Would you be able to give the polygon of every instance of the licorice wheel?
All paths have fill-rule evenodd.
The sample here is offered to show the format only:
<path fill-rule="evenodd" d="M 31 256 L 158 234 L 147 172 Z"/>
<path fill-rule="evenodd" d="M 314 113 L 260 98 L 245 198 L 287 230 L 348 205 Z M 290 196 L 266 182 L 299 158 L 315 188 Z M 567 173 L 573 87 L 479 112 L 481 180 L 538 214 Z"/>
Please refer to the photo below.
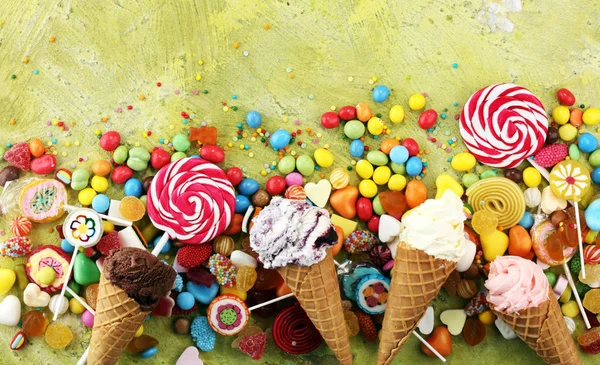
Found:
<path fill-rule="evenodd" d="M 321 345 L 323 339 L 320 333 L 313 324 L 300 305 L 296 304 L 281 311 L 277 316 L 273 325 L 273 337 L 277 346 L 286 352 L 295 355 L 305 354 L 311 352 Z"/>

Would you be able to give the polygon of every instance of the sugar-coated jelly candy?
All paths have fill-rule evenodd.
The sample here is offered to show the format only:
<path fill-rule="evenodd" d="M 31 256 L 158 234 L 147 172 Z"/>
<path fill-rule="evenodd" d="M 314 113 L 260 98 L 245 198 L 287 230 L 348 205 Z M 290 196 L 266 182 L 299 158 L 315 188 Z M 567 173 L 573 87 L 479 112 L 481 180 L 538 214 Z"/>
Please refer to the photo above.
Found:
<path fill-rule="evenodd" d="M 119 207 L 119 211 L 122 216 L 126 219 L 134 222 L 139 220 L 143 218 L 146 212 L 145 206 L 143 202 L 138 198 L 134 196 L 127 196 L 122 199 Z"/>
<path fill-rule="evenodd" d="M 471 225 L 474 231 L 481 235 L 488 235 L 493 233 L 496 229 L 498 225 L 498 216 L 493 213 L 486 210 L 479 210 L 472 215 Z"/>
<path fill-rule="evenodd" d="M 236 286 L 238 289 L 246 292 L 251 289 L 254 285 L 257 279 L 257 274 L 256 270 L 249 266 L 240 266 L 237 271 L 236 282 Z"/>
<path fill-rule="evenodd" d="M 379 199 L 382 206 L 385 211 L 389 214 L 393 215 L 402 214 L 405 210 L 407 205 L 405 196 L 402 192 L 398 191 L 387 191 L 379 194 Z"/>
<path fill-rule="evenodd" d="M 71 343 L 73 339 L 73 335 L 71 329 L 67 326 L 59 322 L 52 322 L 46 329 L 45 336 L 45 340 L 47 344 L 51 347 L 55 349 L 62 349 L 66 347 Z"/>

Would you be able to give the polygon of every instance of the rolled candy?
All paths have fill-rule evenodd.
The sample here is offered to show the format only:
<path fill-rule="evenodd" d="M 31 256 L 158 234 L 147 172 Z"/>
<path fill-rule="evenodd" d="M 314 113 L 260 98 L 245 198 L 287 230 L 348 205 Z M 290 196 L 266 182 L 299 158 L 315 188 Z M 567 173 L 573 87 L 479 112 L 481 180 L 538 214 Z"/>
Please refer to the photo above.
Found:
<path fill-rule="evenodd" d="M 225 336 L 232 336 L 240 332 L 247 326 L 250 316 L 250 312 L 245 302 L 235 295 L 225 294 L 217 297 L 212 301 L 207 310 L 208 323 L 215 332 Z"/>
<path fill-rule="evenodd" d="M 58 181 L 53 179 L 35 179 L 26 185 L 22 190 L 19 201 L 19 205 L 22 212 L 25 217 L 34 222 L 38 222 L 42 223 L 54 221 L 62 216 L 64 212 L 64 206 L 67 201 L 67 193 L 64 185 Z"/>

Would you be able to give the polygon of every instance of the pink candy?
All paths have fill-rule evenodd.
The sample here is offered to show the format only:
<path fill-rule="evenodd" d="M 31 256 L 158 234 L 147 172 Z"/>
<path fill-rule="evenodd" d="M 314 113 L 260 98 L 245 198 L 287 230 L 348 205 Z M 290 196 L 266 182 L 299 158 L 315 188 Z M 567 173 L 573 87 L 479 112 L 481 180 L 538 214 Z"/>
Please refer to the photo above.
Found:
<path fill-rule="evenodd" d="M 86 310 L 82 313 L 82 317 L 81 318 L 84 325 L 89 328 L 92 328 L 94 324 L 94 315 L 90 312 L 87 310 Z"/>
<path fill-rule="evenodd" d="M 291 186 L 295 185 L 302 186 L 303 184 L 303 178 L 301 174 L 297 172 L 293 172 L 288 174 L 285 178 L 285 179 L 287 186 Z"/>

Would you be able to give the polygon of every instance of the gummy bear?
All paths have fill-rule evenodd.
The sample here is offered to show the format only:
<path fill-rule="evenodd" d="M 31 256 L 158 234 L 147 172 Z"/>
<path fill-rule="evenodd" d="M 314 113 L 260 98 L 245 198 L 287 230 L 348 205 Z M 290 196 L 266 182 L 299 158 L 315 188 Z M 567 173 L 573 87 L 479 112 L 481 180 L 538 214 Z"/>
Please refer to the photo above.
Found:
<path fill-rule="evenodd" d="M 69 327 L 59 322 L 52 322 L 46 329 L 45 336 L 45 340 L 47 344 L 51 347 L 55 349 L 62 349 L 68 346 L 72 342 L 73 338 L 72 332 Z"/>
<path fill-rule="evenodd" d="M 495 214 L 490 212 L 486 210 L 479 210 L 472 215 L 471 225 L 474 231 L 481 235 L 488 235 L 494 233 L 498 225 L 498 218 Z"/>
<path fill-rule="evenodd" d="M 578 244 L 577 229 L 576 221 L 573 219 L 568 219 L 564 221 L 559 223 L 558 228 L 558 234 L 560 241 L 564 244 L 569 247 L 577 247 Z"/>
<path fill-rule="evenodd" d="M 470 346 L 475 346 L 483 341 L 486 335 L 486 330 L 485 326 L 479 319 L 475 318 L 468 318 L 464 325 L 463 334 L 466 343 Z"/>
<path fill-rule="evenodd" d="M 26 336 L 30 337 L 34 337 L 43 335 L 46 329 L 47 322 L 45 316 L 41 311 L 35 310 L 31 310 L 24 315 L 22 319 L 22 329 Z"/>
<path fill-rule="evenodd" d="M 406 200 L 405 196 L 402 192 L 398 191 L 389 191 L 387 192 L 383 192 L 379 194 L 379 199 L 381 204 L 383 208 L 388 214 L 395 215 L 401 214 L 405 211 L 406 207 Z"/>
<path fill-rule="evenodd" d="M 358 319 L 358 317 L 353 312 L 349 311 L 345 311 L 344 313 L 344 317 L 348 330 L 349 337 L 353 337 L 359 334 L 360 332 L 360 325 Z"/>
<path fill-rule="evenodd" d="M 236 287 L 240 290 L 246 292 L 251 289 L 254 285 L 257 279 L 257 273 L 255 269 L 249 266 L 243 266 L 238 268 L 237 272 L 236 281 Z"/>
<path fill-rule="evenodd" d="M 545 242 L 546 247 L 548 254 L 553 260 L 561 262 L 564 260 L 563 247 L 557 232 L 553 232 L 555 233 L 550 234 Z"/>
<path fill-rule="evenodd" d="M 216 144 L 217 138 L 217 128 L 213 127 L 201 126 L 200 128 L 190 127 L 189 130 L 189 135 L 188 137 L 189 141 L 196 141 L 202 144 Z"/>
<path fill-rule="evenodd" d="M 119 207 L 119 211 L 123 218 L 132 221 L 138 221 L 143 218 L 146 212 L 145 206 L 143 202 L 138 198 L 134 196 L 127 196 L 122 199 Z"/>

